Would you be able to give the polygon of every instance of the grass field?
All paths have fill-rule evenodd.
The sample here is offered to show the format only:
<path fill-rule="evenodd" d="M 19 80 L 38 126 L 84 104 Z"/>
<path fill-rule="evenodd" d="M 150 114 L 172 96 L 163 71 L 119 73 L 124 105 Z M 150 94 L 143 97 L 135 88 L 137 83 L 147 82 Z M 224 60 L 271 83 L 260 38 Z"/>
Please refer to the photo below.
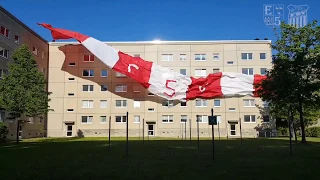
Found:
<path fill-rule="evenodd" d="M 144 144 L 140 141 L 132 139 L 129 142 L 129 156 L 125 157 L 126 139 L 112 139 L 110 149 L 108 145 L 108 138 L 82 138 L 80 139 L 39 139 L 25 140 L 18 144 L 12 143 L 0 144 L 0 179 L 71 179 L 101 179 L 120 180 L 127 179 L 148 180 L 153 179 L 174 180 L 181 179 L 185 180 L 229 179 L 237 180 L 260 179 L 274 180 L 279 179 L 320 179 L 320 139 L 308 138 L 308 144 L 293 144 L 293 157 L 289 153 L 289 144 L 287 139 L 244 139 L 242 147 L 240 145 L 240 140 L 215 140 L 215 161 L 212 160 L 212 140 L 200 140 L 200 150 L 198 150 L 196 140 L 192 141 L 175 139 L 161 139 L 145 140 Z"/>

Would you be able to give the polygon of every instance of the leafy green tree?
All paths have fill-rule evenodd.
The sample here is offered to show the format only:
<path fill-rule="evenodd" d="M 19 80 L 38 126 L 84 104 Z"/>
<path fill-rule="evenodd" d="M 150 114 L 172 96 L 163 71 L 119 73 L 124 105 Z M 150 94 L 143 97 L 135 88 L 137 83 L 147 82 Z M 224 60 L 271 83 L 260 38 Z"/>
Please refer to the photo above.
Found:
<path fill-rule="evenodd" d="M 0 102 L 0 106 L 6 110 L 10 114 L 11 118 L 15 120 L 17 125 L 17 142 L 19 142 L 18 130 L 19 128 L 19 123 L 24 121 L 21 117 L 40 117 L 50 111 L 48 104 L 50 100 L 49 97 L 50 93 L 46 91 L 46 86 L 47 82 L 44 76 L 38 69 L 37 63 L 31 53 L 28 49 L 27 45 L 23 45 L 15 50 L 12 56 L 13 62 L 8 64 L 9 69 L 9 73 L 0 81 L 0 99 L 2 99 Z"/>
<path fill-rule="evenodd" d="M 318 21 L 314 21 L 303 28 L 299 28 L 286 24 L 283 21 L 280 26 L 280 34 L 276 34 L 277 38 L 276 42 L 272 45 L 272 49 L 278 51 L 273 57 L 273 68 L 267 72 L 267 79 L 257 86 L 262 88 L 258 91 L 263 100 L 271 102 L 275 108 L 285 109 L 287 112 L 291 112 L 294 120 L 294 112 L 298 111 L 299 117 L 299 124 L 301 128 L 302 143 L 306 143 L 305 133 L 306 119 L 305 119 L 307 111 L 312 109 L 319 108 L 320 104 L 320 98 L 319 94 L 320 84 L 320 27 L 316 25 Z"/>

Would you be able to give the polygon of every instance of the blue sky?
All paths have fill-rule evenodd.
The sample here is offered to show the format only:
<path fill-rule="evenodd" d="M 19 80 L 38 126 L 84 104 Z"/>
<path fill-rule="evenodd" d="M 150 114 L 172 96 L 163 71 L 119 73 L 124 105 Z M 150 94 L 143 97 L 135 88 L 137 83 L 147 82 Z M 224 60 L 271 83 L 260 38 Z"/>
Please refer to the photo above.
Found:
<path fill-rule="evenodd" d="M 36 22 L 43 22 L 51 24 L 55 27 L 63 28 L 76 31 L 96 38 L 103 41 L 135 41 L 161 39 L 162 40 L 236 40 L 262 38 L 268 37 L 271 41 L 275 39 L 273 29 L 264 24 L 263 17 L 263 4 L 284 4 L 284 16 L 283 20 L 288 21 L 288 15 L 289 11 L 287 8 L 290 4 L 297 5 L 308 5 L 309 8 L 307 12 L 309 21 L 316 19 L 320 20 L 320 1 L 316 0 L 306 0 L 302 1 L 294 0 L 241 0 L 147 0 L 44 0 L 34 0 L 30 1 L 22 0 L 1 0 L 1 5 L 39 34 L 47 40 L 52 41 L 49 31 L 37 25 Z"/>

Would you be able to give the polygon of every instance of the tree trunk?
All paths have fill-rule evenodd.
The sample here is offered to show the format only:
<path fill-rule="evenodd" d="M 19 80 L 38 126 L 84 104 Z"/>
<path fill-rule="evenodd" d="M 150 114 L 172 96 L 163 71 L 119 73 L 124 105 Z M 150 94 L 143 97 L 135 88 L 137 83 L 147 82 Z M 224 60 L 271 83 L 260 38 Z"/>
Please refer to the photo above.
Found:
<path fill-rule="evenodd" d="M 297 137 L 297 131 L 296 133 L 297 130 L 295 124 L 296 123 L 293 123 L 293 127 L 295 139 L 295 143 L 297 143 L 298 142 Z"/>
<path fill-rule="evenodd" d="M 17 127 L 16 138 L 16 143 L 19 143 L 19 129 L 20 123 L 18 119 L 16 119 L 17 123 Z"/>
<path fill-rule="evenodd" d="M 306 142 L 305 130 L 305 126 L 303 113 L 302 98 L 300 97 L 299 101 L 299 105 L 298 109 L 300 118 L 301 134 L 302 138 L 301 143 L 306 143 L 307 141 Z"/>

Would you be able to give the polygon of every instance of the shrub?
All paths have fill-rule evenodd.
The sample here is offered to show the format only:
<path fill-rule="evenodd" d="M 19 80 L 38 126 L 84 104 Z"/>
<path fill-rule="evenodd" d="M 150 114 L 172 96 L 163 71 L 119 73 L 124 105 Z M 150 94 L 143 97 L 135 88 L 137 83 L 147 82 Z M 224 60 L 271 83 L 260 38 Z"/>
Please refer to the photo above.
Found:
<path fill-rule="evenodd" d="M 306 136 L 309 137 L 320 137 L 320 127 L 308 127 L 310 128 L 306 128 Z"/>
<path fill-rule="evenodd" d="M 6 140 L 6 137 L 9 131 L 5 123 L 1 122 L 0 123 L 0 142 Z"/>
<path fill-rule="evenodd" d="M 284 127 L 279 127 L 277 130 L 277 135 L 280 136 L 289 136 L 289 129 Z"/>

